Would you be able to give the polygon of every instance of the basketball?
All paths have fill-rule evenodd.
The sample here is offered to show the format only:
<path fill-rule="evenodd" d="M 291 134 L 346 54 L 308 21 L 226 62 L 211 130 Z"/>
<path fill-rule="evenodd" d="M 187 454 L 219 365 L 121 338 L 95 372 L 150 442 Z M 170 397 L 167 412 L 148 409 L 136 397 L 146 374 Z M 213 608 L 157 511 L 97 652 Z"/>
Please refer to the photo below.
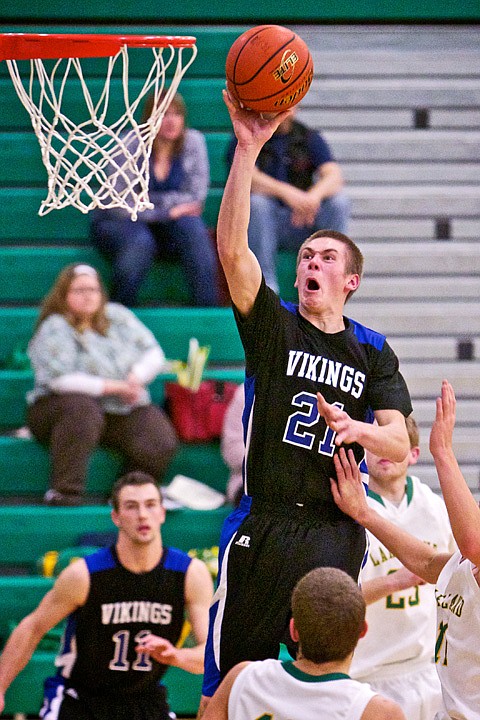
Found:
<path fill-rule="evenodd" d="M 279 25 L 260 25 L 248 30 L 238 37 L 229 50 L 226 61 L 227 91 L 241 106 L 258 112 L 277 113 L 291 108 L 303 98 L 309 89 L 313 78 L 313 61 L 306 43 L 293 31 Z"/>

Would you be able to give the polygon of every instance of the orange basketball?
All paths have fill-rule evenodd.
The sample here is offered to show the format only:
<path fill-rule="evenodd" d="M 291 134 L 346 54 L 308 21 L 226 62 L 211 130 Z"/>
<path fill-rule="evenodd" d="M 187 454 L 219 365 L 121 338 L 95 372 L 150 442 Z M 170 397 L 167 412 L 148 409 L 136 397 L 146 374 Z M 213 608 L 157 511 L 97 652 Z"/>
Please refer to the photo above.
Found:
<path fill-rule="evenodd" d="M 313 61 L 306 43 L 293 31 L 279 25 L 260 25 L 248 30 L 238 37 L 231 47 L 227 56 L 226 65 L 227 91 L 244 107 L 259 112 L 274 113 L 284 111 L 297 104 L 305 95 L 310 87 L 313 77 Z"/>

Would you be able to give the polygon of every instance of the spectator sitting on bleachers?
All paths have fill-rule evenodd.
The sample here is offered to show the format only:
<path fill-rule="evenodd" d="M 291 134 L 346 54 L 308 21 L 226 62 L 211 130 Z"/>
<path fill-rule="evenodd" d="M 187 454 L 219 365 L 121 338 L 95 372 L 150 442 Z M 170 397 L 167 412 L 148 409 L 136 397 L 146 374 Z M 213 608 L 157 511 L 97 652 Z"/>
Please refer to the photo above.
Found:
<path fill-rule="evenodd" d="M 252 182 L 250 220 L 248 230 L 248 243 L 259 262 L 267 283 L 275 292 L 279 291 L 276 267 L 277 251 L 283 249 L 297 253 L 305 237 L 317 230 L 326 228 L 347 234 L 350 214 L 350 201 L 346 193 L 342 191 L 344 182 L 339 164 L 335 161 L 331 149 L 320 132 L 307 127 L 295 119 L 293 114 L 280 124 L 273 136 L 262 148 L 255 167 Z M 233 136 L 227 152 L 227 161 L 231 165 L 237 139 Z"/>
<path fill-rule="evenodd" d="M 88 464 L 92 452 L 99 445 L 116 450 L 123 456 L 127 470 L 139 470 L 150 473 L 159 483 L 177 447 L 177 438 L 172 425 L 164 412 L 152 403 L 146 387 L 166 366 L 164 353 L 153 335 L 131 311 L 119 304 L 108 302 L 100 277 L 92 266 L 78 264 L 68 266 L 60 273 L 53 287 L 44 300 L 37 328 L 28 349 L 35 377 L 34 389 L 28 395 L 27 423 L 35 438 L 50 449 L 52 466 L 51 485 L 43 500 L 49 505 L 76 505 L 82 503 Z"/>
<path fill-rule="evenodd" d="M 166 112 L 161 127 L 154 141 L 150 161 L 149 197 L 155 208 L 143 211 L 137 221 L 132 221 L 126 211 L 121 209 L 94 210 L 91 215 L 91 241 L 112 263 L 114 276 L 110 299 L 128 306 L 136 305 L 140 287 L 156 257 L 180 258 L 191 292 L 193 304 L 200 306 L 214 306 L 219 304 L 219 293 L 216 255 L 202 213 L 210 181 L 209 163 L 205 138 L 200 131 L 185 127 L 186 108 L 182 97 L 176 94 Z M 144 122 L 150 116 L 153 108 L 153 95 L 147 99 L 143 115 Z"/>

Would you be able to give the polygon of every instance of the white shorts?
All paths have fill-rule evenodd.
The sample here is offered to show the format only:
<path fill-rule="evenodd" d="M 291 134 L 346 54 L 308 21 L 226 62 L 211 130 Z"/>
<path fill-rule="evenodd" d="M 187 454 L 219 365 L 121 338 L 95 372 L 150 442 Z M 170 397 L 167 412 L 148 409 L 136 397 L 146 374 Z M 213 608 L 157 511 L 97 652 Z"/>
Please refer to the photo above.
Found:
<path fill-rule="evenodd" d="M 417 668 L 412 672 L 394 677 L 378 680 L 369 677 L 368 682 L 374 690 L 398 703 L 405 713 L 407 720 L 433 720 L 442 707 L 441 687 L 434 663 L 421 669 Z"/>

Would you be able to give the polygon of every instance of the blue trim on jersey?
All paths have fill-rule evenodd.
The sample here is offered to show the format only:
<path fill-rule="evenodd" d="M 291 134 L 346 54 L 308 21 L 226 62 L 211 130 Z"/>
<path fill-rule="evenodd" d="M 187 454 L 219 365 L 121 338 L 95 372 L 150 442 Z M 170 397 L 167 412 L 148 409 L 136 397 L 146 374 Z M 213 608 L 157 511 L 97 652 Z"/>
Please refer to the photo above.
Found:
<path fill-rule="evenodd" d="M 59 708 L 63 700 L 65 685 L 65 679 L 58 673 L 54 676 L 47 677 L 44 681 L 44 695 L 42 708 L 39 713 L 39 717 L 46 720 L 58 718 Z"/>
<path fill-rule="evenodd" d="M 72 638 L 74 638 L 76 634 L 76 621 L 75 614 L 73 613 L 68 616 L 67 622 L 62 638 L 62 642 L 60 650 L 60 655 L 66 654 L 71 652 L 72 648 Z"/>
<path fill-rule="evenodd" d="M 250 512 L 252 502 L 252 498 L 249 496 L 244 494 L 241 499 L 239 505 L 227 517 L 223 522 L 219 542 L 219 569 L 217 577 L 217 587 L 220 581 L 223 558 L 226 549 L 231 539 Z"/>
<path fill-rule="evenodd" d="M 369 328 L 350 318 L 347 318 L 353 329 L 353 332 L 361 344 L 369 344 L 381 352 L 382 349 L 386 340 L 386 336 Z M 285 301 L 280 298 L 280 305 L 289 312 L 296 315 L 298 310 L 298 304 L 286 301 Z"/>
<path fill-rule="evenodd" d="M 108 548 L 103 548 L 96 552 L 84 558 L 90 574 L 101 571 L 111 569 L 117 566 L 116 561 L 111 551 L 111 548 L 107 547 Z"/>
<path fill-rule="evenodd" d="M 369 344 L 381 352 L 382 349 L 386 340 L 386 336 L 373 330 L 350 318 L 348 319 L 352 326 L 355 335 L 361 344 Z"/>
<path fill-rule="evenodd" d="M 220 671 L 216 663 L 215 658 L 213 637 L 215 617 L 218 609 L 219 601 L 215 601 L 211 606 L 209 612 L 209 619 L 208 632 L 204 660 L 204 673 L 202 681 L 202 695 L 208 697 L 212 697 L 219 685 L 221 681 Z"/>
<path fill-rule="evenodd" d="M 250 376 L 245 379 L 244 388 L 244 394 L 245 398 L 244 403 L 244 407 L 242 415 L 243 431 L 244 443 L 245 445 L 246 439 L 248 426 L 248 422 L 252 411 L 254 401 L 255 393 L 255 376 Z"/>
<path fill-rule="evenodd" d="M 219 609 L 220 601 L 215 594 L 214 599 L 209 611 L 209 626 L 204 659 L 204 673 L 202 685 L 202 694 L 208 697 L 212 696 L 220 683 L 220 670 L 216 663 L 214 647 L 215 643 L 214 638 L 214 630 L 215 622 Z M 220 584 L 222 573 L 222 568 L 225 552 L 232 538 L 249 513 L 251 508 L 252 498 L 244 494 L 240 502 L 239 506 L 233 510 L 223 523 L 221 533 L 219 544 L 219 570 L 217 578 L 217 589 Z"/>
<path fill-rule="evenodd" d="M 246 475 L 246 468 L 249 449 L 247 446 L 247 441 L 248 429 L 250 418 L 253 412 L 253 408 L 255 396 L 255 376 L 246 377 L 244 384 L 244 408 L 242 413 L 243 441 L 245 450 L 242 462 L 242 469 L 243 491 L 248 493 L 248 478 Z"/>
<path fill-rule="evenodd" d="M 77 624 L 76 621 L 75 612 L 68 616 L 66 626 L 62 638 L 61 644 L 57 655 L 57 659 L 61 658 L 68 655 L 72 652 L 72 641 L 75 637 Z M 64 678 L 64 666 L 62 662 L 56 662 L 58 668 L 56 676 Z"/>
<path fill-rule="evenodd" d="M 166 551 L 166 556 L 163 563 L 163 567 L 168 570 L 179 571 L 185 573 L 191 562 L 192 558 L 186 553 L 176 548 L 168 547 L 163 549 Z"/>
<path fill-rule="evenodd" d="M 288 301 L 285 301 L 280 298 L 280 303 L 282 307 L 283 307 L 289 312 L 296 315 L 297 313 L 298 308 L 298 304 L 293 303 Z"/>

